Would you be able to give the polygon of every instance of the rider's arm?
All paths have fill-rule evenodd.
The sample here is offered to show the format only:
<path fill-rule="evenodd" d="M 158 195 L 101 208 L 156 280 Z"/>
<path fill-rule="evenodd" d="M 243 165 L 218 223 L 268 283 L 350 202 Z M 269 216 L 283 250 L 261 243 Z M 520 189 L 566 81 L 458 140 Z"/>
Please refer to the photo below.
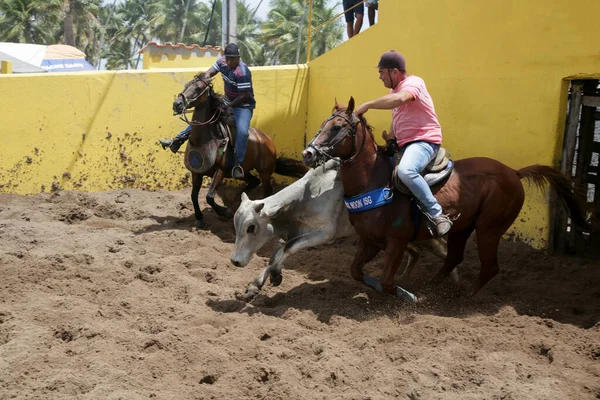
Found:
<path fill-rule="evenodd" d="M 396 108 L 410 101 L 414 100 L 414 96 L 406 91 L 402 90 L 397 93 L 391 93 L 371 101 L 362 104 L 356 108 L 356 114 L 361 115 L 370 109 L 381 109 L 383 110 Z"/>
<path fill-rule="evenodd" d="M 238 91 L 238 95 L 230 102 L 227 104 L 227 108 L 234 108 L 249 101 L 251 98 L 252 83 L 250 74 L 243 73 L 236 77 L 236 82 Z M 244 69 L 241 70 L 244 71 Z"/>
<path fill-rule="evenodd" d="M 239 92 L 238 96 L 233 100 L 226 105 L 226 108 L 234 108 L 241 104 L 242 104 L 251 98 L 250 93 L 249 91 L 245 91 L 243 92 Z"/>
<path fill-rule="evenodd" d="M 205 79 L 210 78 L 216 75 L 219 71 L 217 71 L 212 65 L 208 70 L 203 73 L 199 74 Z"/>

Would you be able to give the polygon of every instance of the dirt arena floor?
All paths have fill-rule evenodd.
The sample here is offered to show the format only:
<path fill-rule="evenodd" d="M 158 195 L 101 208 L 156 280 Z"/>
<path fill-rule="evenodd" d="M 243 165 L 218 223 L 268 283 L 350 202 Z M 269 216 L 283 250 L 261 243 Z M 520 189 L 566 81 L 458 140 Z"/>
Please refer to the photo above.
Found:
<path fill-rule="evenodd" d="M 235 237 L 232 222 L 205 211 L 211 230 L 195 232 L 189 192 L 121 190 L 94 194 L 67 192 L 29 196 L 0 194 L 0 399 L 424 399 L 600 399 L 600 262 L 596 261 L 546 255 L 521 243 L 503 242 L 500 249 L 501 271 L 478 295 L 469 299 L 447 291 L 423 305 L 412 306 L 390 296 L 380 294 L 351 279 L 348 267 L 355 251 L 352 240 L 300 252 L 287 261 L 282 286 L 268 286 L 250 305 L 235 299 L 263 268 L 275 243 L 268 245 L 242 270 L 229 263 Z M 465 289 L 478 273 L 476 243 L 470 242 L 460 272 Z M 417 291 L 441 261 L 425 253 L 410 289 Z M 375 275 L 380 271 L 382 259 L 380 255 L 366 268 Z"/>

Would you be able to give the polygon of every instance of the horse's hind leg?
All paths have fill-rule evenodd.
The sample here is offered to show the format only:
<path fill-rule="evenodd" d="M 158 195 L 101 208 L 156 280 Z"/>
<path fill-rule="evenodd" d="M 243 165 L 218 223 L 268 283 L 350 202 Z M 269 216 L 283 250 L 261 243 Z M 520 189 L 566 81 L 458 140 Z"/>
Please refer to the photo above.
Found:
<path fill-rule="evenodd" d="M 501 207 L 495 204 L 501 203 L 498 198 L 489 198 L 481 207 L 482 211 L 476 222 L 477 245 L 481 264 L 479 277 L 473 288 L 472 295 L 476 294 L 481 288 L 499 272 L 498 255 L 498 251 L 499 243 L 503 234 L 507 231 L 517 217 L 521 209 L 523 202 L 523 198 L 515 195 L 511 202 L 510 200 L 503 202 Z"/>
<path fill-rule="evenodd" d="M 203 178 L 203 174 L 198 174 L 192 173 L 192 181 L 193 187 L 192 185 L 191 199 L 193 204 L 196 222 L 195 221 L 195 225 L 197 229 L 207 229 L 207 225 L 204 220 L 203 215 L 200 209 L 199 204 L 198 198 L 199 192 L 201 188 Z"/>
<path fill-rule="evenodd" d="M 500 233 L 495 232 L 491 233 L 488 231 L 477 229 L 477 244 L 481 266 L 478 280 L 474 286 L 473 289 L 472 295 L 474 295 L 490 280 L 499 273 L 498 254 L 498 248 L 501 237 L 504 232 Z"/>
<path fill-rule="evenodd" d="M 454 273 L 453 280 L 458 284 L 458 275 L 454 272 L 456 267 L 463 261 L 465 248 L 469 237 L 473 231 L 473 226 L 461 231 L 451 232 L 448 234 L 447 253 L 442 269 L 437 273 L 432 283 L 439 283 L 452 273 Z"/>
<path fill-rule="evenodd" d="M 214 194 L 216 189 L 222 181 L 223 177 L 223 170 L 218 168 L 214 175 L 206 197 L 207 202 L 219 216 L 223 216 L 231 218 L 233 215 L 232 211 L 229 208 L 218 205 L 215 200 Z"/>

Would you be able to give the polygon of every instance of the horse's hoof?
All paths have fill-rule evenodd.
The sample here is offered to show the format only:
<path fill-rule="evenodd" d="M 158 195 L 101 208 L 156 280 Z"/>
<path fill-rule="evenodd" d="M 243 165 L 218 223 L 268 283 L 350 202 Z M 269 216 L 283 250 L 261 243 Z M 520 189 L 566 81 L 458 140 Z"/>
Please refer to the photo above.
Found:
<path fill-rule="evenodd" d="M 270 275 L 270 281 L 273 287 L 274 286 L 279 286 L 282 282 L 283 277 L 281 273 L 275 273 Z"/>
<path fill-rule="evenodd" d="M 206 230 L 210 227 L 209 226 L 203 219 L 199 220 L 196 220 L 196 221 L 195 225 L 198 230 Z"/>

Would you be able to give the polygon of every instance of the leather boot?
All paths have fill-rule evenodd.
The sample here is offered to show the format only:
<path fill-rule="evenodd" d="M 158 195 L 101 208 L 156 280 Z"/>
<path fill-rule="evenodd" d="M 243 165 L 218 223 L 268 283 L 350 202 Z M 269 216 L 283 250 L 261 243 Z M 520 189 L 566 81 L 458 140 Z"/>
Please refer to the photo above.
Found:
<path fill-rule="evenodd" d="M 187 134 L 186 134 L 179 136 L 179 135 L 173 138 L 169 139 L 160 139 L 159 142 L 163 148 L 164 149 L 169 148 L 173 153 L 177 153 L 179 149 L 185 142 L 189 137 L 191 135 Z"/>

